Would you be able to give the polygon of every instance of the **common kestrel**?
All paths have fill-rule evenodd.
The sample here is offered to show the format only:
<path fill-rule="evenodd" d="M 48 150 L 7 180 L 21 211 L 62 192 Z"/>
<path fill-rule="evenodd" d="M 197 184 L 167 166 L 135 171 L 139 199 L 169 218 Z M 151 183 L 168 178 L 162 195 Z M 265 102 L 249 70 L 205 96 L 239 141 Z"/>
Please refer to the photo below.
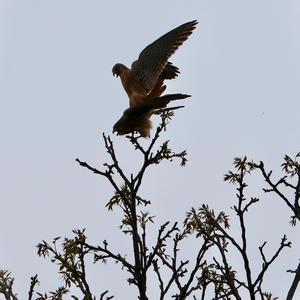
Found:
<path fill-rule="evenodd" d="M 122 84 L 130 100 L 130 107 L 143 103 L 146 99 L 151 98 L 158 97 L 162 94 L 166 87 L 163 85 L 163 81 L 167 79 L 174 79 L 179 73 L 179 69 L 167 61 L 178 48 L 192 33 L 198 23 L 195 19 L 194 21 L 188 22 L 170 31 L 156 40 L 145 48 L 140 54 L 137 60 L 133 62 L 130 69 L 122 64 L 118 63 L 112 68 L 113 75 L 120 76 Z"/>
<path fill-rule="evenodd" d="M 165 108 L 167 104 L 171 101 L 185 99 L 191 96 L 190 95 L 182 94 L 172 94 L 166 95 L 156 98 L 150 98 L 142 103 L 132 106 L 125 110 L 122 116 L 116 123 L 113 127 L 113 132 L 117 132 L 118 135 L 123 135 L 128 134 L 135 131 L 139 132 L 140 135 L 145 138 L 150 136 L 150 131 L 152 124 L 150 118 L 152 114 Z M 178 106 L 176 107 L 166 108 L 166 110 L 171 110 L 183 107 L 184 106 Z"/>

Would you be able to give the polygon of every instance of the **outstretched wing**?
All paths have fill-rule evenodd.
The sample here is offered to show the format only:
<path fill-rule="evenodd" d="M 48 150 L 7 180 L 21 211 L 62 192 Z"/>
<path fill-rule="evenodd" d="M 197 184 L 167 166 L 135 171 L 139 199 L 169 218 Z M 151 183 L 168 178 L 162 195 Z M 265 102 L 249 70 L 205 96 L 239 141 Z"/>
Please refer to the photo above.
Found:
<path fill-rule="evenodd" d="M 133 63 L 131 69 L 133 77 L 143 85 L 147 90 L 151 90 L 154 86 L 161 73 L 165 67 L 170 57 L 178 48 L 185 41 L 195 28 L 198 22 L 196 20 L 188 22 L 170 31 L 146 47 L 140 54 L 138 60 Z"/>

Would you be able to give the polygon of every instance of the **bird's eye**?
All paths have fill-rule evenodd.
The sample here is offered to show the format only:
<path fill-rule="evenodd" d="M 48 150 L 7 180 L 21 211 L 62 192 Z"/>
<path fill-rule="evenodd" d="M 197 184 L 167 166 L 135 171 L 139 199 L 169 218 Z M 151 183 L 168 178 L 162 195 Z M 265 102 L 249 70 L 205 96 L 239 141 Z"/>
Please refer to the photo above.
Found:
<path fill-rule="evenodd" d="M 115 65 L 112 70 L 113 75 L 116 76 L 114 75 L 118 76 L 120 72 L 119 66 L 117 65 Z"/>

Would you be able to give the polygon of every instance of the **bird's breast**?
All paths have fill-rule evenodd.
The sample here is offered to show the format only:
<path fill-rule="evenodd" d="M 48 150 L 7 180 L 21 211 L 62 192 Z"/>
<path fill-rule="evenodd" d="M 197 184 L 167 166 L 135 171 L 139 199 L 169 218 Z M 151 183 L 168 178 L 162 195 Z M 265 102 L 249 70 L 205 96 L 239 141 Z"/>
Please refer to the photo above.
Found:
<path fill-rule="evenodd" d="M 132 106 L 143 103 L 148 94 L 148 90 L 143 87 L 139 82 L 132 77 L 130 71 L 126 71 L 121 77 L 122 84 L 130 100 L 130 106 Z"/>

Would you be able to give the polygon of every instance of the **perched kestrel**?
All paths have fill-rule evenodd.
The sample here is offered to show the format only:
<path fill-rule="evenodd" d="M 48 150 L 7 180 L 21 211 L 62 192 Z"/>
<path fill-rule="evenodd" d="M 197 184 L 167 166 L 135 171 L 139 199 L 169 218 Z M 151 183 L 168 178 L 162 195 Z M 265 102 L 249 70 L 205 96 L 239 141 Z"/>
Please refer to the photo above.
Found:
<path fill-rule="evenodd" d="M 185 99 L 191 96 L 190 95 L 182 94 L 172 94 L 166 95 L 156 98 L 150 98 L 146 101 L 142 103 L 130 107 L 124 111 L 123 115 L 116 123 L 113 127 L 113 132 L 117 132 L 118 135 L 124 135 L 136 131 L 140 134 L 143 138 L 150 137 L 150 130 L 152 126 L 152 123 L 150 119 L 151 115 L 165 108 L 167 104 L 171 101 Z M 166 108 L 166 110 L 171 110 L 183 107 L 184 106 L 178 106 L 176 107 Z"/>
<path fill-rule="evenodd" d="M 122 64 L 118 63 L 112 68 L 113 75 L 120 76 L 122 84 L 130 100 L 130 107 L 143 103 L 146 99 L 160 96 L 166 88 L 163 84 L 163 81 L 167 79 L 174 79 L 179 73 L 179 69 L 167 61 L 178 48 L 192 33 L 198 23 L 195 19 L 194 21 L 188 22 L 170 31 L 146 47 L 140 54 L 137 60 L 133 62 L 130 69 Z"/>

